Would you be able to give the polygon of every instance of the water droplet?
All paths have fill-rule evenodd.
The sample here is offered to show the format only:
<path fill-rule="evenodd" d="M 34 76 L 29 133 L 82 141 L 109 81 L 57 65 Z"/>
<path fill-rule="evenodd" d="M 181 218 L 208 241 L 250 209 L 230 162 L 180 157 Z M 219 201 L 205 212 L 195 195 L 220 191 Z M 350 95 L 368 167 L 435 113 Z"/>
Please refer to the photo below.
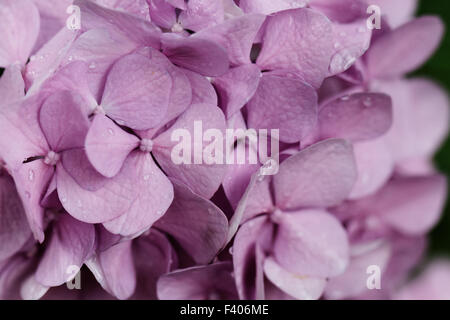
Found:
<path fill-rule="evenodd" d="M 80 208 L 84 207 L 83 206 L 82 202 L 79 200 L 77 202 L 77 206 Z"/>
<path fill-rule="evenodd" d="M 89 69 L 93 70 L 94 69 L 96 68 L 96 64 L 93 62 L 89 65 Z"/>
<path fill-rule="evenodd" d="M 336 42 L 334 45 L 335 50 L 336 49 L 340 48 L 341 44 L 340 46 L 340 43 Z"/>
<path fill-rule="evenodd" d="M 366 32 L 366 28 L 362 26 L 358 28 L 358 32 L 361 33 L 362 33 Z"/>
<path fill-rule="evenodd" d="M 350 96 L 348 95 L 346 95 L 342 97 L 339 99 L 343 101 L 348 101 L 350 98 Z"/>
<path fill-rule="evenodd" d="M 28 177 L 29 181 L 33 181 L 35 177 L 35 175 L 34 171 L 30 169 L 28 172 Z"/>
<path fill-rule="evenodd" d="M 159 210 L 155 213 L 159 216 L 162 216 L 164 212 L 161 210 Z"/>
<path fill-rule="evenodd" d="M 112 128 L 108 128 L 107 130 L 110 135 L 113 136 L 115 135 L 115 133 L 113 129 Z"/>
<path fill-rule="evenodd" d="M 232 245 L 229 249 L 229 254 L 232 255 L 233 255 L 233 247 Z"/>
<path fill-rule="evenodd" d="M 61 197 L 60 200 L 62 203 L 66 203 L 67 201 L 68 200 L 64 197 Z"/>
<path fill-rule="evenodd" d="M 148 174 L 147 175 L 143 175 L 145 176 L 143 177 L 145 181 L 148 181 L 149 180 L 151 176 Z"/>
<path fill-rule="evenodd" d="M 371 107 L 372 105 L 372 99 L 369 97 L 368 97 L 364 99 L 363 104 L 365 107 Z"/>
<path fill-rule="evenodd" d="M 27 191 L 25 193 L 26 198 L 30 199 L 31 197 L 31 193 Z"/>
<path fill-rule="evenodd" d="M 68 57 L 68 61 L 73 61 L 73 59 L 74 59 L 72 55 Z"/>
<path fill-rule="evenodd" d="M 30 58 L 30 61 L 35 61 L 36 60 L 36 56 L 34 55 L 33 54 Z"/>

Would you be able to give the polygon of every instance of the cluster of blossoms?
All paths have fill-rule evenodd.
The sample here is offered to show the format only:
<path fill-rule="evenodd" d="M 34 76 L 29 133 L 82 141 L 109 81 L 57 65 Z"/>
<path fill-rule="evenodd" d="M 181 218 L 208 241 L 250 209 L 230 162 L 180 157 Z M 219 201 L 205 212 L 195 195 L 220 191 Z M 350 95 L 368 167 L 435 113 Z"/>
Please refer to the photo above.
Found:
<path fill-rule="evenodd" d="M 426 235 L 439 219 L 446 197 L 446 179 L 434 170 L 431 159 L 448 130 L 448 99 L 444 91 L 427 79 L 405 77 L 429 58 L 440 43 L 444 27 L 437 17 L 412 18 L 416 1 L 344 0 L 0 0 L 0 68 L 4 68 L 0 86 L 0 299 L 70 298 L 75 299 L 310 299 L 443 297 L 436 283 L 450 283 L 450 268 L 447 261 L 437 261 L 420 279 L 408 284 L 409 273 L 421 260 L 426 247 Z M 172 152 L 177 143 L 172 138 L 178 128 L 194 132 L 194 122 L 201 122 L 204 129 L 279 130 L 279 166 L 275 175 L 264 174 L 265 163 L 173 163 Z M 368 28 L 367 8 L 374 3 L 381 8 L 381 29 Z M 367 270 L 375 266 L 380 272 L 382 287 L 375 290 L 368 285 Z M 65 284 L 81 272 L 81 290 L 69 290 Z M 244 140 L 248 156 L 254 152 L 245 137 L 236 137 L 232 149 Z M 209 145 L 207 140 L 194 147 L 203 152 Z"/>

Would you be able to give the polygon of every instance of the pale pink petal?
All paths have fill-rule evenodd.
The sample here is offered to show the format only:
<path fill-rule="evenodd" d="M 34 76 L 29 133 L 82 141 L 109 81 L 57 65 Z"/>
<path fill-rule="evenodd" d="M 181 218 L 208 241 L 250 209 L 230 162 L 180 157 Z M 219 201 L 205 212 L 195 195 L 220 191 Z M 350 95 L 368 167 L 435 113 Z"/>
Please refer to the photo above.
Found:
<path fill-rule="evenodd" d="M 0 46 L 0 67 L 5 67 L 17 63 L 23 66 L 27 61 L 36 42 L 39 32 L 40 20 L 38 10 L 32 1 L 28 0 L 4 0 L 0 2 L 0 37 L 2 40 Z"/>
<path fill-rule="evenodd" d="M 225 75 L 215 78 L 213 83 L 218 93 L 220 101 L 220 104 L 225 111 L 228 119 L 241 109 L 254 95 L 258 87 L 260 79 L 262 75 L 259 69 L 256 65 L 250 64 L 230 69 Z"/>
<path fill-rule="evenodd" d="M 53 227 L 52 233 L 48 245 L 36 271 L 36 280 L 42 284 L 48 286 L 57 286 L 71 280 L 76 273 L 73 272 L 77 267 L 79 270 L 84 263 L 93 253 L 95 246 L 95 233 L 94 226 L 76 220 L 67 214 L 59 216 Z"/>
<path fill-rule="evenodd" d="M 121 169 L 124 161 L 131 151 L 139 146 L 139 140 L 137 137 L 126 132 L 120 128 L 112 121 L 104 115 L 99 114 L 94 117 L 92 124 L 86 137 L 85 146 L 86 153 L 89 160 L 96 170 L 106 177 L 114 177 Z"/>
<path fill-rule="evenodd" d="M 211 262 L 221 248 L 224 246 L 228 230 L 228 220 L 222 211 L 211 202 L 193 193 L 189 188 L 178 182 L 173 181 L 175 192 L 174 201 L 165 215 L 155 225 L 156 228 L 167 233 L 193 258 L 195 262 L 202 264 Z"/>
<path fill-rule="evenodd" d="M 285 160 L 280 166 L 278 174 L 274 176 L 274 188 L 276 201 L 276 205 L 282 209 L 292 209 L 300 207 L 325 207 L 338 204 L 348 196 L 357 177 L 356 167 L 352 147 L 349 143 L 343 140 L 335 139 L 325 140 L 305 149 Z"/>
<path fill-rule="evenodd" d="M 187 4 L 187 8 L 181 12 L 179 17 L 179 21 L 185 29 L 188 29 L 194 31 L 199 31 L 210 26 L 216 25 L 224 21 L 224 9 L 221 1 L 211 0 L 190 0 Z"/>
<path fill-rule="evenodd" d="M 443 23 L 439 18 L 431 16 L 424 16 L 407 23 L 396 29 L 384 35 L 372 44 L 370 49 L 367 54 L 367 63 L 370 76 L 378 78 L 390 78 L 399 76 L 414 70 L 422 65 L 433 53 L 437 48 L 443 35 L 444 29 Z"/>
<path fill-rule="evenodd" d="M 281 142 L 294 143 L 299 141 L 311 131 L 316 124 L 318 108 L 317 103 L 317 95 L 315 89 L 297 77 L 293 77 L 281 76 L 277 74 L 265 73 L 262 77 L 255 94 L 247 105 L 248 115 L 248 127 L 256 129 L 278 129 Z"/>
<path fill-rule="evenodd" d="M 205 160 L 204 156 L 197 165 L 194 158 L 195 154 L 199 157 L 205 154 L 205 149 L 211 144 L 203 141 L 198 132 L 194 135 L 194 129 L 195 123 L 201 124 L 204 132 L 209 129 L 213 129 L 217 130 L 224 136 L 226 123 L 222 112 L 217 106 L 202 104 L 193 105 L 184 113 L 180 116 L 172 127 L 157 137 L 154 141 L 153 154 L 160 165 L 168 176 L 179 180 L 184 183 L 196 193 L 209 199 L 218 189 L 222 181 L 227 167 L 222 162 L 209 164 Z M 191 151 L 190 163 L 184 163 L 178 164 L 173 161 L 172 155 L 174 148 L 177 144 L 182 144 L 184 149 L 183 152 Z M 190 135 L 188 142 L 182 137 L 179 142 L 173 140 L 172 135 L 175 130 L 184 130 Z M 223 146 L 218 150 L 223 151 Z M 196 139 L 193 138 L 197 135 Z"/>
<path fill-rule="evenodd" d="M 259 14 L 253 14 L 231 19 L 216 26 L 208 28 L 196 33 L 193 37 L 212 41 L 220 45 L 227 50 L 228 56 L 232 65 L 237 66 L 250 63 L 250 54 L 252 46 L 255 41 L 256 36 L 264 21 L 265 17 Z"/>
<path fill-rule="evenodd" d="M 128 172 L 129 176 L 126 186 L 133 189 L 133 197 L 126 212 L 120 216 L 110 221 L 104 223 L 105 228 L 112 233 L 129 237 L 138 235 L 148 229 L 166 213 L 174 198 L 172 185 L 169 180 L 156 165 L 149 153 L 144 153 L 140 151 L 134 151 L 128 157 L 123 166 L 122 172 Z M 131 175 L 129 171 L 133 172 Z"/>
<path fill-rule="evenodd" d="M 24 98 L 25 94 L 25 85 L 24 80 L 21 73 L 21 69 L 19 65 L 13 65 L 7 68 L 6 68 L 3 74 L 0 79 L 0 95 L 2 98 L 2 104 L 12 103 L 19 100 Z"/>
<path fill-rule="evenodd" d="M 229 62 L 225 49 L 212 41 L 203 39 L 196 37 L 190 37 L 186 38 L 173 34 L 163 34 L 161 40 L 164 54 L 176 65 L 201 74 L 207 76 L 219 76 L 225 73 L 229 67 Z"/>
<path fill-rule="evenodd" d="M 285 69 L 295 71 L 308 83 L 314 87 L 318 88 L 328 73 L 328 69 L 333 51 L 333 42 L 332 25 L 325 15 L 309 9 L 296 9 L 280 12 L 275 14 L 268 19 L 265 33 L 263 39 L 263 46 L 257 60 L 257 65 L 262 69 L 274 70 L 275 69 Z"/>
<path fill-rule="evenodd" d="M 0 251 L 0 262 L 18 252 L 30 237 L 31 233 L 21 200 L 18 194 L 13 180 L 5 173 L 0 173 L 0 243 L 2 243 Z"/>
<path fill-rule="evenodd" d="M 319 127 L 320 137 L 324 139 L 329 138 L 338 138 L 347 139 L 356 142 L 374 139 L 386 133 L 390 128 L 392 124 L 392 102 L 390 97 L 384 94 L 376 93 L 356 93 L 349 96 L 343 96 L 327 103 L 321 107 L 319 114 Z"/>
<path fill-rule="evenodd" d="M 245 13 L 259 13 L 269 15 L 276 12 L 285 10 L 289 9 L 302 8 L 308 4 L 309 0 L 281 0 L 277 1 L 269 0 L 240 0 L 239 5 Z"/>
<path fill-rule="evenodd" d="M 121 59 L 115 63 L 108 75 L 102 100 L 101 105 L 108 116 L 115 120 L 121 125 L 125 125 L 134 129 L 143 130 L 151 128 L 159 124 L 163 119 L 167 111 L 172 85 L 172 81 L 167 69 L 154 65 L 150 59 L 139 54 L 131 54 Z"/>
<path fill-rule="evenodd" d="M 346 233 L 338 220 L 331 215 L 324 211 L 318 210 L 304 210 L 297 212 L 287 213 L 281 212 L 276 214 L 275 220 L 278 226 L 273 249 L 273 255 L 278 264 L 287 271 L 302 276 L 308 276 L 324 278 L 341 274 L 347 266 L 349 257 L 349 246 Z"/>
<path fill-rule="evenodd" d="M 232 265 L 228 262 L 220 262 L 205 266 L 193 267 L 176 271 L 163 276 L 159 280 L 157 285 L 158 291 L 158 298 L 162 300 L 218 300 L 237 299 L 237 294 L 234 283 L 234 279 L 231 275 L 232 271 Z"/>
<path fill-rule="evenodd" d="M 326 280 L 323 278 L 304 276 L 288 272 L 282 267 L 272 258 L 268 257 L 264 262 L 264 272 L 267 278 L 276 286 L 284 292 L 297 299 L 302 300 L 317 300 L 321 296 L 326 284 Z"/>

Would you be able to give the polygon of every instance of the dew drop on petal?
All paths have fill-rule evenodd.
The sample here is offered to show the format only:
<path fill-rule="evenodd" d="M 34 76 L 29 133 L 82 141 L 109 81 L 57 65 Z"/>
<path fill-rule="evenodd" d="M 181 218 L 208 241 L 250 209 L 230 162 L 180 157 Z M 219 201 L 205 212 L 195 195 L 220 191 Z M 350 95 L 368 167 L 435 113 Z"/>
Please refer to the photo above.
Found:
<path fill-rule="evenodd" d="M 28 171 L 28 180 L 30 181 L 34 181 L 35 175 L 34 171 L 31 169 Z"/>

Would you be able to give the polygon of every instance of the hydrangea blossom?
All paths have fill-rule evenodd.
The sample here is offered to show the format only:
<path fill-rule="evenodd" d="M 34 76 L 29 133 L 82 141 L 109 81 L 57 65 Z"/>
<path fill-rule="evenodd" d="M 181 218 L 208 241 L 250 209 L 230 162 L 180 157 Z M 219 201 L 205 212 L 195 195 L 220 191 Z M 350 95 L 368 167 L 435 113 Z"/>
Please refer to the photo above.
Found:
<path fill-rule="evenodd" d="M 410 282 L 410 273 L 424 260 L 427 233 L 437 224 L 446 200 L 446 180 L 433 166 L 431 159 L 448 133 L 449 105 L 447 94 L 430 79 L 406 77 L 428 59 L 438 47 L 445 28 L 437 16 L 413 18 L 416 0 L 342 0 L 0 0 L 0 97 L 0 299 L 375 299 L 448 298 L 449 265 L 446 260 L 436 260 L 416 279 Z M 257 129 L 270 133 L 271 160 L 278 159 L 275 170 L 251 143 Z M 202 124 L 201 140 L 187 143 L 192 150 L 182 148 L 184 163 L 173 161 L 180 130 L 196 138 L 198 122 Z M 244 163 L 202 162 L 204 155 L 236 154 L 242 146 L 245 152 Z M 381 9 L 380 28 L 371 26 L 367 8 L 375 4 Z M 374 267 L 384 286 L 373 289 L 367 271 Z M 230 130 L 242 130 L 228 142 L 220 141 Z"/>

